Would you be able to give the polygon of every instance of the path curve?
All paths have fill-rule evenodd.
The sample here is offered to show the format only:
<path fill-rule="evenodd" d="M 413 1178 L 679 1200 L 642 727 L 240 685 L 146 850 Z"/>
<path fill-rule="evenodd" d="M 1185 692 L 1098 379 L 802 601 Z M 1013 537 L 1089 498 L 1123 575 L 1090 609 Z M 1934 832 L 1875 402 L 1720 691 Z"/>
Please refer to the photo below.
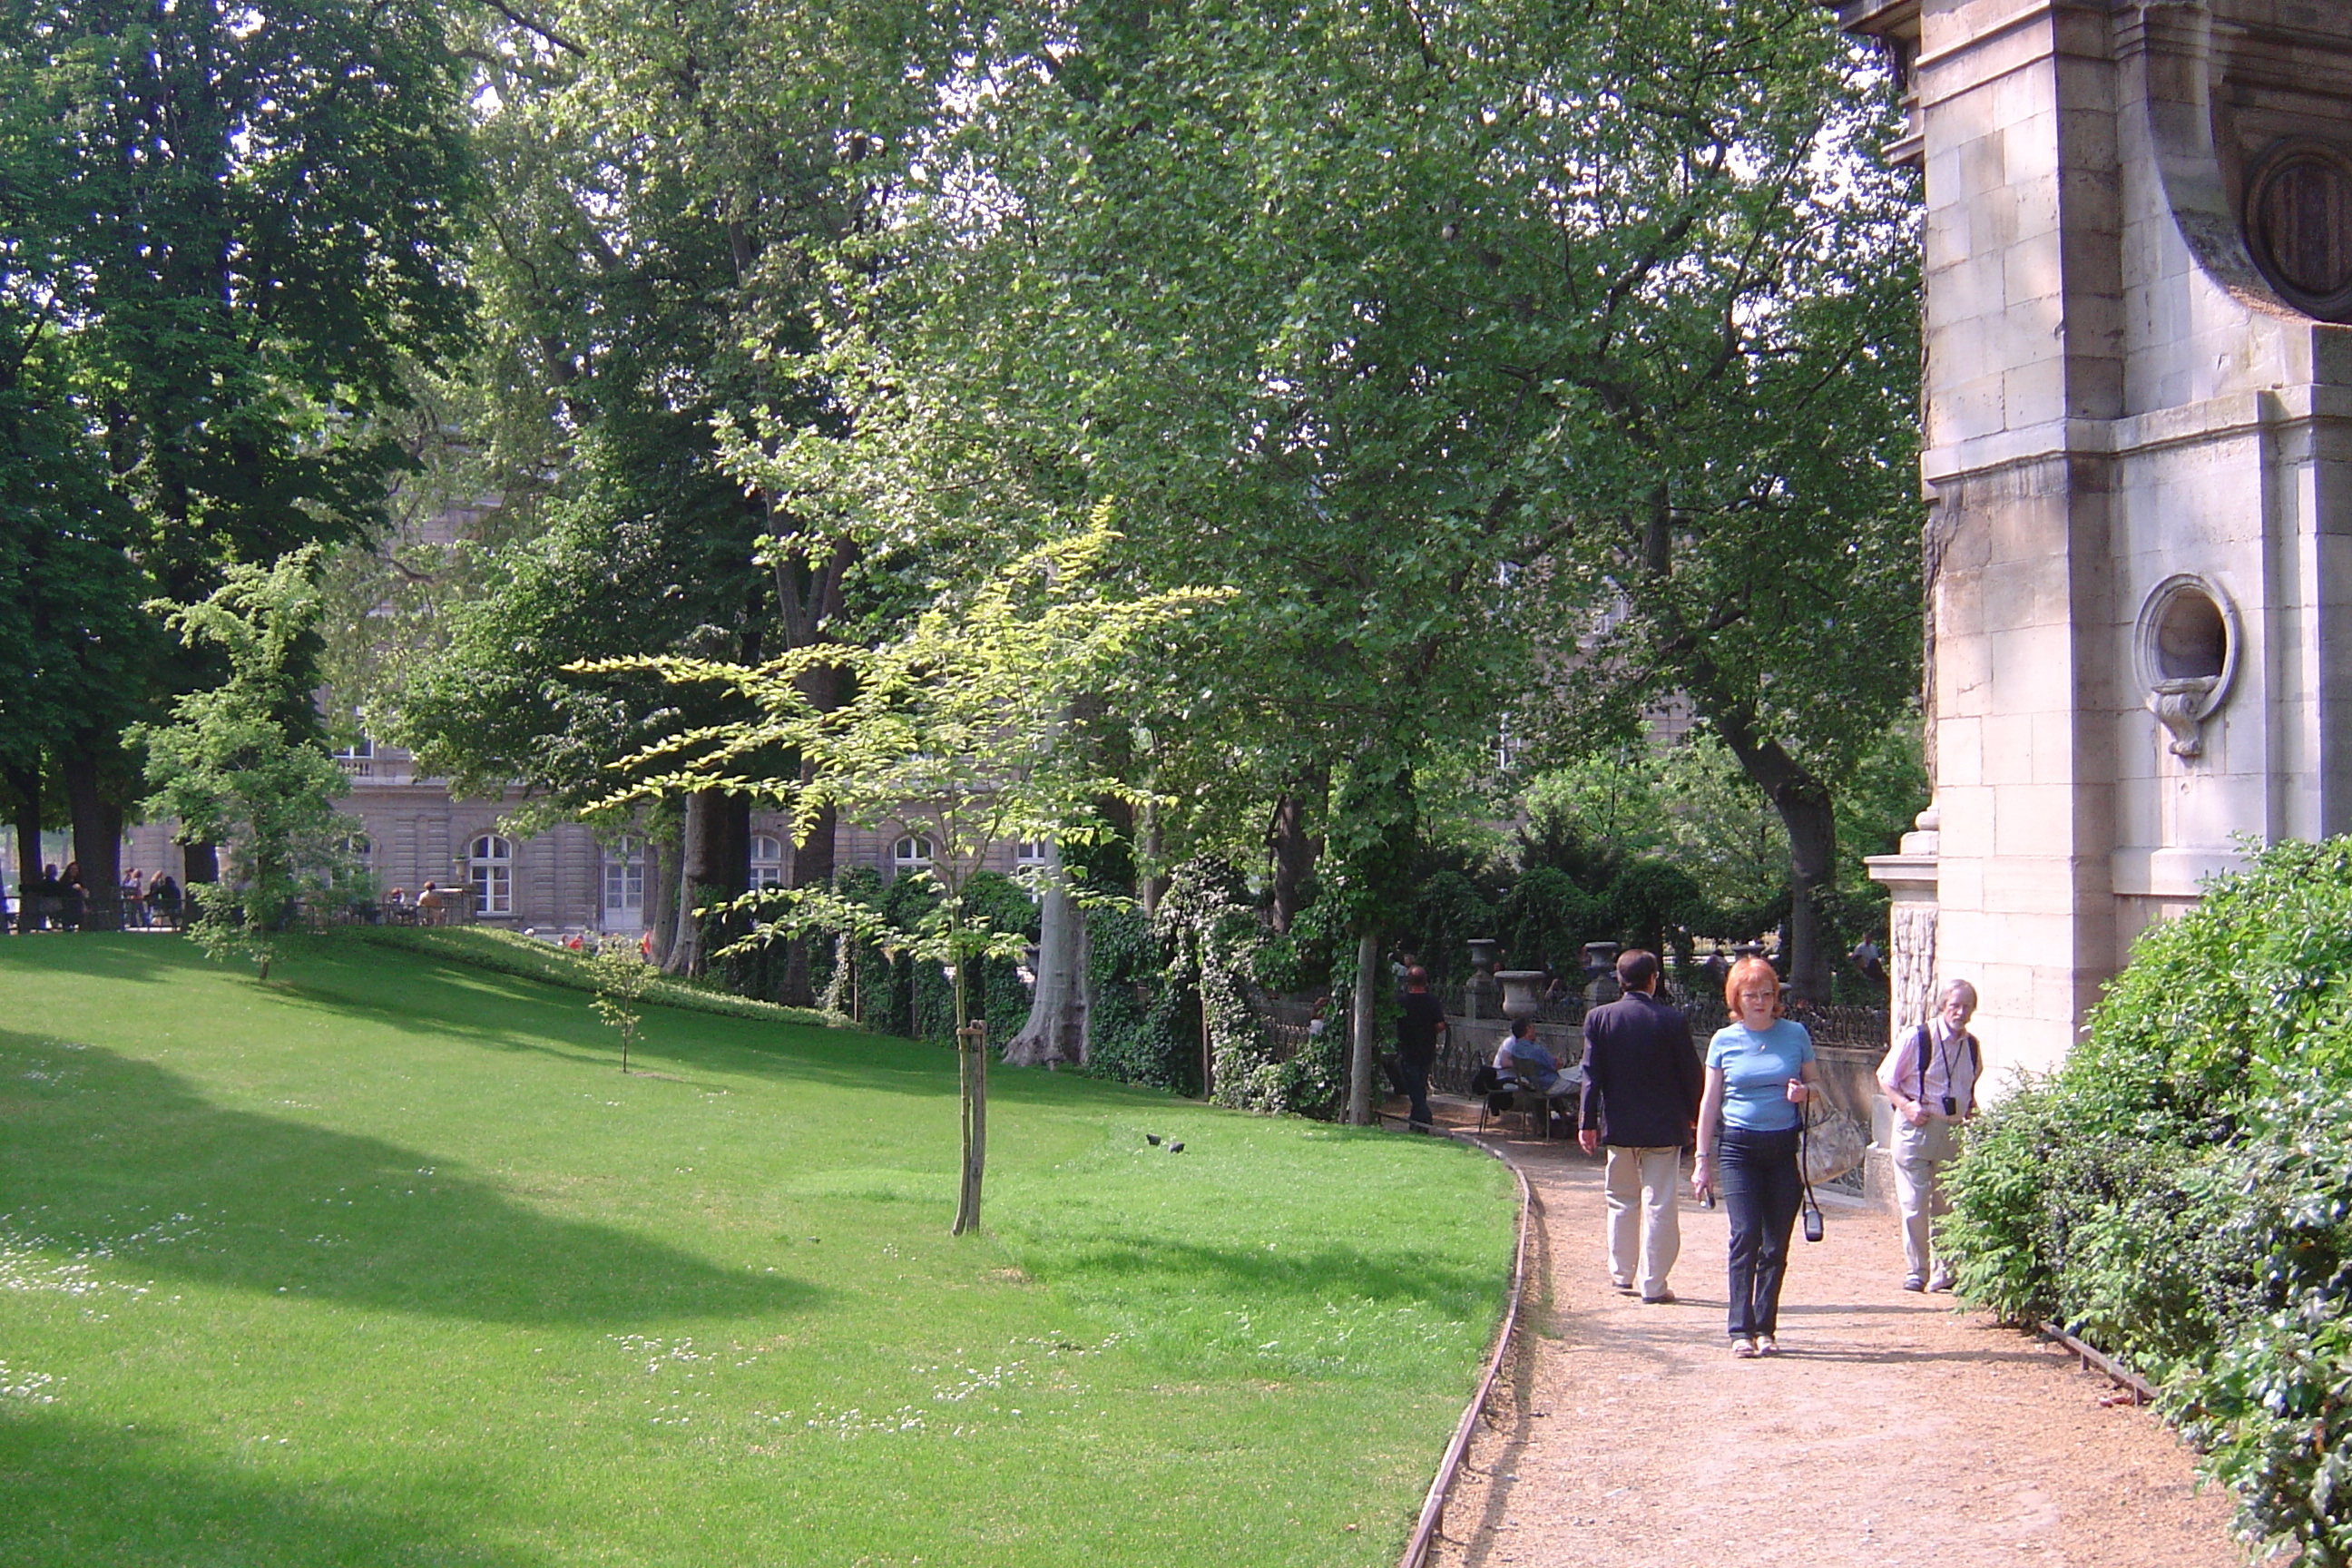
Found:
<path fill-rule="evenodd" d="M 2025 1563 L 2058 1568 L 2236 1568 L 2244 1559 L 2227 1536 L 2227 1498 L 2193 1488 L 2192 1458 L 2149 1411 L 2102 1402 L 2113 1388 L 2057 1348 L 1898 1287 L 1903 1266 L 1893 1215 L 1833 1205 L 1822 1244 L 1797 1243 L 1783 1299 L 1780 1357 L 1745 1362 L 1730 1357 L 1725 1332 L 1724 1215 L 1685 1204 L 1676 1305 L 1647 1307 L 1608 1285 L 1600 1165 L 1564 1143 L 1498 1140 L 1537 1194 L 1542 1245 L 1516 1353 L 1455 1483 L 1432 1563 L 1450 1568 L 1618 1568 L 1625 1563 L 1736 1563 L 1745 1568 L 1851 1562 L 1874 1568 L 1969 1568 Z"/>

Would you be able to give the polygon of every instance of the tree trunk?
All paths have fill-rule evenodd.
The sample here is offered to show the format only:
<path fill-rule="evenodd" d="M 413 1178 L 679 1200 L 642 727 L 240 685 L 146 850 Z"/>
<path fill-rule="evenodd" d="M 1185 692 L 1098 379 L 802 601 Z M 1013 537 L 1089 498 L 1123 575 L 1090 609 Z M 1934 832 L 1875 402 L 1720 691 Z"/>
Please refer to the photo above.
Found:
<path fill-rule="evenodd" d="M 748 836 L 736 833 L 736 807 L 746 803 L 731 802 L 724 790 L 708 788 L 690 792 L 686 800 L 681 863 L 677 902 L 676 928 L 663 968 L 666 974 L 699 977 L 707 972 L 709 956 L 705 921 L 695 912 L 701 905 L 741 892 L 744 877 L 739 872 L 730 879 L 730 867 L 740 836 L 748 867 Z"/>
<path fill-rule="evenodd" d="M 63 758 L 63 770 L 72 823 L 74 853 L 86 893 L 82 921 L 85 929 L 111 930 L 120 928 L 121 847 L 124 811 L 121 803 L 109 797 L 101 788 L 98 759 L 86 750 L 75 748 Z"/>
<path fill-rule="evenodd" d="M 653 940 L 649 957 L 656 965 L 665 969 L 677 931 L 682 847 L 678 831 L 668 831 L 649 838 L 648 847 L 653 866 L 653 881 L 646 906 Z"/>
<path fill-rule="evenodd" d="M 1057 844 L 1047 842 L 1034 993 L 1029 1016 L 1022 1029 L 1003 1047 L 1003 1060 L 1013 1066 L 1051 1066 L 1085 1061 L 1087 1020 L 1084 980 L 1087 967 L 1087 935 L 1083 909 L 1071 898 Z"/>
<path fill-rule="evenodd" d="M 1373 1079 L 1377 1068 L 1373 1037 L 1376 987 L 1379 982 L 1380 940 L 1377 933 L 1367 931 L 1360 935 L 1353 996 L 1350 1004 L 1351 1047 L 1347 1120 L 1353 1125 L 1367 1126 L 1374 1121 Z"/>
<path fill-rule="evenodd" d="M 958 1209 L 950 1234 L 961 1236 L 977 1227 L 980 1222 L 985 1160 L 986 1079 L 987 1055 L 985 1021 L 965 1022 L 969 990 L 969 961 L 957 960 L 955 990 L 956 1039 L 959 1059 L 962 1152 Z"/>
<path fill-rule="evenodd" d="M 830 888 L 835 875 L 837 816 L 833 806 L 824 807 L 812 825 L 803 842 L 793 847 L 789 885 L 795 889 Z M 791 1005 L 810 1006 L 818 1003 L 811 977 L 812 938 L 803 933 L 790 938 L 780 999 Z M 804 670 L 793 682 L 818 712 L 831 712 L 838 707 L 844 696 L 842 672 L 836 666 L 825 665 Z M 804 784 L 812 780 L 812 772 L 803 764 L 800 776 Z"/>
<path fill-rule="evenodd" d="M 1306 885 L 1312 873 L 1321 845 L 1306 829 L 1304 789 L 1286 791 L 1276 803 L 1265 841 L 1270 857 L 1272 899 L 1271 920 L 1275 931 L 1286 934 L 1305 901 Z"/>
<path fill-rule="evenodd" d="M 794 889 L 828 888 L 834 880 L 835 866 L 836 812 L 829 805 L 823 809 L 810 828 L 805 842 L 793 847 L 790 885 Z M 812 938 L 804 934 L 790 937 L 781 999 L 789 1005 L 814 1006 L 817 1002 L 812 977 Z"/>
<path fill-rule="evenodd" d="M 1147 804 L 1142 809 L 1137 871 L 1141 908 L 1147 920 L 1156 917 L 1157 909 L 1169 886 L 1169 880 L 1160 871 L 1160 861 L 1163 844 L 1157 804 Z"/>
<path fill-rule="evenodd" d="M 1836 844 L 1832 802 L 1828 789 L 1776 742 L 1757 736 L 1748 713 L 1734 709 L 1728 715 L 1716 711 L 1707 715 L 1750 779 L 1763 791 L 1780 816 L 1790 838 L 1791 908 L 1788 933 L 1789 982 L 1796 995 L 1821 1004 L 1829 1000 L 1831 960 L 1822 940 L 1818 902 L 1819 892 L 1833 884 Z"/>

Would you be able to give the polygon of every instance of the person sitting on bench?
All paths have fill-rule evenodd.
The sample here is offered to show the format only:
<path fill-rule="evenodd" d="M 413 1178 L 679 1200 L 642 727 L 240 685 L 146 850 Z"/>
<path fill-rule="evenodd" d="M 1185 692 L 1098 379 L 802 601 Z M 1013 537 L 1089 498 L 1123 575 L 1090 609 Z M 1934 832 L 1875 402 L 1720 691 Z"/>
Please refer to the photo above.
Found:
<path fill-rule="evenodd" d="M 1513 1020 L 1510 1032 L 1498 1046 L 1492 1064 L 1497 1073 L 1528 1088 L 1549 1096 L 1565 1092 L 1560 1066 L 1546 1047 L 1534 1038 L 1534 1022 L 1529 1017 Z"/>

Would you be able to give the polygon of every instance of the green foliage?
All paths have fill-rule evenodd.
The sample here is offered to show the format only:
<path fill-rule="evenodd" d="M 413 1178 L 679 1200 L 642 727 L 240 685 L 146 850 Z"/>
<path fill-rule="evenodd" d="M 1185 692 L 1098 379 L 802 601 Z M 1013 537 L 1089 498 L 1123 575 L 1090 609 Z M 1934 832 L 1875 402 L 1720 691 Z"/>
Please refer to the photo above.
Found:
<path fill-rule="evenodd" d="M 1088 914 L 1088 954 L 1091 1007 L 1089 1018 L 1088 1070 L 1099 1076 L 1196 1097 L 1200 1090 L 1197 1019 L 1189 1036 L 1165 1001 L 1164 965 L 1151 921 L 1137 908 L 1120 906 Z"/>
<path fill-rule="evenodd" d="M 620 1071 L 627 1073 L 630 1050 L 639 1032 L 643 1005 L 659 973 L 643 956 L 635 942 L 621 937 L 602 940 L 594 951 L 585 958 L 593 990 L 593 1007 L 600 1021 L 619 1032 L 621 1037 Z"/>
<path fill-rule="evenodd" d="M 1960 1290 L 2014 1321 L 2056 1319 L 2166 1384 L 2168 1409 L 2209 1453 L 2207 1469 L 2238 1494 L 2238 1529 L 2249 1541 L 2287 1547 L 2300 1568 L 2343 1568 L 2352 1558 L 2344 1489 L 2352 1471 L 2352 1420 L 2343 1413 L 2352 1366 L 2352 839 L 2274 845 L 2209 887 L 2195 910 L 2149 931 L 2092 1017 L 2086 1037 L 2057 1072 L 2001 1100 L 1977 1126 L 1953 1174 L 1946 1239 L 1961 1257 Z"/>
<path fill-rule="evenodd" d="M 1418 879 L 1413 896 L 1402 917 L 1401 943 L 1441 986 L 1465 978 L 1469 971 L 1468 941 L 1499 938 L 1504 928 L 1500 912 L 1486 892 L 1465 871 L 1453 865 L 1440 865 Z"/>
<path fill-rule="evenodd" d="M 304 547 L 268 568 L 231 565 L 215 593 L 195 605 L 159 607 L 189 645 L 207 647 L 226 659 L 230 676 L 219 688 L 189 693 L 173 704 L 172 724 L 136 732 L 147 750 L 148 812 L 181 821 L 184 831 L 229 848 L 226 880 L 190 888 L 199 911 L 194 932 L 216 959 L 244 952 L 268 976 L 275 936 L 290 923 L 301 898 L 330 887 L 351 826 L 331 804 L 347 786 L 311 709 L 299 653 L 319 614 L 315 547 Z"/>
<path fill-rule="evenodd" d="M 718 690 L 739 700 L 751 716 L 689 729 L 631 760 L 639 782 L 607 799 L 614 808 L 677 792 L 715 786 L 777 802 L 792 812 L 796 842 L 834 819 L 921 833 L 932 844 L 932 860 L 919 876 L 940 896 L 908 922 L 893 924 L 897 905 L 862 903 L 826 888 L 754 896 L 744 907 L 763 917 L 750 940 L 761 942 L 807 931 L 846 931 L 938 965 L 1022 956 L 1034 912 L 1007 927 L 1008 908 L 974 880 L 988 853 L 1007 840 L 1101 837 L 1100 803 L 1139 795 L 1067 739 L 1072 706 L 1156 636 L 1225 594 L 1189 589 L 1129 597 L 1107 573 L 1104 556 L 1115 540 L 1105 510 L 1085 531 L 1006 562 L 982 584 L 929 607 L 898 637 L 877 647 L 799 647 L 757 667 L 675 657 L 615 659 L 574 666 L 575 674 L 655 675 L 681 689 Z M 808 677 L 836 671 L 852 694 L 830 707 L 811 700 Z"/>
<path fill-rule="evenodd" d="M 1608 913 L 1598 899 L 1577 886 L 1565 872 L 1547 866 L 1524 871 L 1508 893 L 1499 911 L 1506 955 L 1511 965 L 1531 968 L 1549 967 L 1566 975 L 1581 971 L 1580 945 L 1587 941 L 1606 940 Z"/>

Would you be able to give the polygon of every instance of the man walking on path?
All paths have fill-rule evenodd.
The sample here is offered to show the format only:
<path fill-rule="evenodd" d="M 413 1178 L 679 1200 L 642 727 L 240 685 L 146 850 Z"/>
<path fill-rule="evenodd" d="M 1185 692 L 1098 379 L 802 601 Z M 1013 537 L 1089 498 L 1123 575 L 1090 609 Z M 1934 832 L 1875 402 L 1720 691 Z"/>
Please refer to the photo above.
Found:
<path fill-rule="evenodd" d="M 1666 1280 L 1679 1252 L 1680 1152 L 1695 1124 L 1705 1084 L 1687 1021 L 1678 1010 L 1656 995 L 1661 966 L 1654 954 L 1633 948 L 1618 956 L 1616 967 L 1622 999 L 1592 1009 L 1584 1021 L 1583 1085 L 1580 1103 L 1580 1146 L 1589 1154 L 1605 1142 L 1607 1229 L 1612 1280 L 1620 1290 L 1637 1288 L 1644 1302 L 1667 1303 L 1675 1299 Z"/>
<path fill-rule="evenodd" d="M 1981 1071 L 1980 1047 L 1966 1026 L 1979 1001 L 1973 985 L 1958 979 L 1944 987 L 1936 1016 L 1912 1029 L 1886 1055 L 1877 1075 L 1895 1111 L 1894 1169 L 1906 1262 L 1906 1290 L 1949 1290 L 1954 1283 L 1948 1266 L 1932 1255 L 1932 1216 L 1949 1208 L 1940 1191 L 1940 1169 L 1959 1152 L 1957 1125 L 1976 1113 L 1976 1086 Z"/>
<path fill-rule="evenodd" d="M 1440 1039 L 1448 1027 L 1441 1003 L 1428 993 L 1427 971 L 1416 964 L 1408 970 L 1398 1029 L 1398 1075 L 1409 1100 L 1409 1127 L 1415 1131 L 1433 1131 L 1433 1117 L 1427 1100 L 1427 1087 Z"/>

